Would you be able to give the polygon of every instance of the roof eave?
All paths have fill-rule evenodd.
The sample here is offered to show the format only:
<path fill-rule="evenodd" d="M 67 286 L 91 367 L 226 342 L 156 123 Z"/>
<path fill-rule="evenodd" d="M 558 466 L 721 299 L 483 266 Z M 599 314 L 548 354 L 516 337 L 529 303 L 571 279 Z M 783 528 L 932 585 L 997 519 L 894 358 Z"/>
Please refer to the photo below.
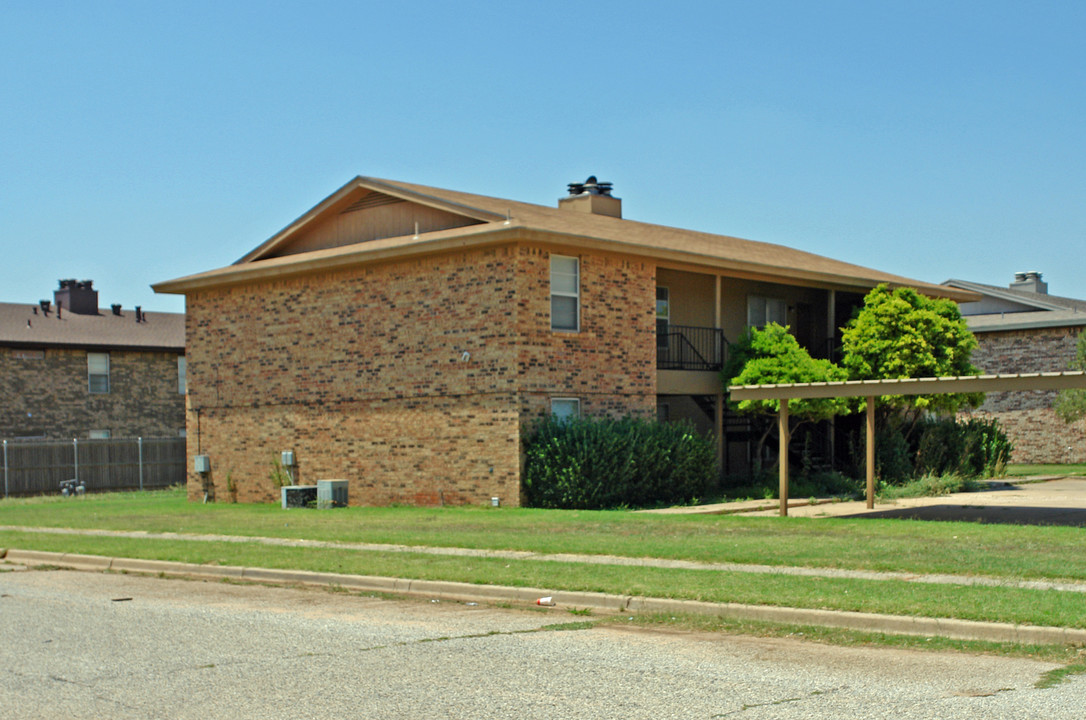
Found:
<path fill-rule="evenodd" d="M 396 238 L 263 260 L 257 260 L 154 284 L 152 288 L 156 293 L 181 294 L 226 286 L 345 268 L 358 265 L 518 241 L 539 242 L 583 249 L 620 253 L 738 273 L 750 278 L 771 281 L 791 281 L 795 284 L 815 285 L 827 288 L 866 290 L 886 281 L 893 286 L 913 287 L 924 294 L 963 302 L 980 298 L 974 293 L 945 286 L 911 282 L 906 278 L 892 279 L 820 272 L 731 259 L 698 252 L 669 249 L 520 225 L 506 221 L 499 224 L 478 225 L 425 234 L 423 239 L 405 244 L 395 242 L 406 238 Z"/>

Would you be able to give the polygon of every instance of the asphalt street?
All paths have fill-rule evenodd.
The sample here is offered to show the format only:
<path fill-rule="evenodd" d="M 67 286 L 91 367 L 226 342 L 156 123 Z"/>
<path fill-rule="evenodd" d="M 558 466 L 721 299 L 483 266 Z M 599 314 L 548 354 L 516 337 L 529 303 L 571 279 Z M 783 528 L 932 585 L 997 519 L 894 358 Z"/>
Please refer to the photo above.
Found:
<path fill-rule="evenodd" d="M 1086 701 L 1086 676 L 1077 676 L 1053 689 L 1037 690 L 1033 684 L 1055 665 L 1030 660 L 884 649 L 843 648 L 785 639 L 765 639 L 701 633 L 647 631 L 615 626 L 567 629 L 545 629 L 586 619 L 559 608 L 535 612 L 456 603 L 381 599 L 326 591 L 67 571 L 0 571 L 0 718 L 474 718 L 783 718 L 1081 718 Z"/>

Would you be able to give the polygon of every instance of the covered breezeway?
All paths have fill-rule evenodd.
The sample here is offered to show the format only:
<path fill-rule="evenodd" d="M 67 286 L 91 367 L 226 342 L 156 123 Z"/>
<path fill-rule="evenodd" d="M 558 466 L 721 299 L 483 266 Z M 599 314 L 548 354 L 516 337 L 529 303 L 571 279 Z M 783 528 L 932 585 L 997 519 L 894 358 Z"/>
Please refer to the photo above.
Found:
<path fill-rule="evenodd" d="M 868 509 L 874 508 L 875 398 L 890 395 L 907 396 L 1006 391 L 1086 389 L 1086 372 L 1036 373 L 973 376 L 788 384 L 730 386 L 728 390 L 731 400 L 779 400 L 778 425 L 781 440 L 779 450 L 780 516 L 788 516 L 788 480 L 789 400 L 797 399 L 862 397 L 866 399 L 866 500 Z"/>

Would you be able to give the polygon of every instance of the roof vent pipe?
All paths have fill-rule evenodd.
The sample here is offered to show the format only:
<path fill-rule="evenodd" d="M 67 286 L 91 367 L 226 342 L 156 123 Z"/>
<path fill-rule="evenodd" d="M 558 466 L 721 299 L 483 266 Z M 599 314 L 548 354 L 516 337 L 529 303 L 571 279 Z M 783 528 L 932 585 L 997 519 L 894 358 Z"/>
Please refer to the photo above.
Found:
<path fill-rule="evenodd" d="M 111 310 L 113 315 L 117 316 L 121 316 L 121 304 L 111 304 Z"/>

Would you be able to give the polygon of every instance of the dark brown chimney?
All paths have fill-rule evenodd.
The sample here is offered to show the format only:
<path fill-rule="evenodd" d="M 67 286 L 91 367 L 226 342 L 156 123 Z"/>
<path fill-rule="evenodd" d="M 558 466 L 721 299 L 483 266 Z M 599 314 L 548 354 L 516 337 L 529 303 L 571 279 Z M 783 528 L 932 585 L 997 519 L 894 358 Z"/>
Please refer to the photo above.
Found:
<path fill-rule="evenodd" d="M 54 292 L 54 299 L 59 307 L 63 302 L 72 313 L 83 315 L 98 315 L 98 292 L 93 289 L 93 280 L 77 281 L 73 279 L 59 280 L 59 289 Z"/>

